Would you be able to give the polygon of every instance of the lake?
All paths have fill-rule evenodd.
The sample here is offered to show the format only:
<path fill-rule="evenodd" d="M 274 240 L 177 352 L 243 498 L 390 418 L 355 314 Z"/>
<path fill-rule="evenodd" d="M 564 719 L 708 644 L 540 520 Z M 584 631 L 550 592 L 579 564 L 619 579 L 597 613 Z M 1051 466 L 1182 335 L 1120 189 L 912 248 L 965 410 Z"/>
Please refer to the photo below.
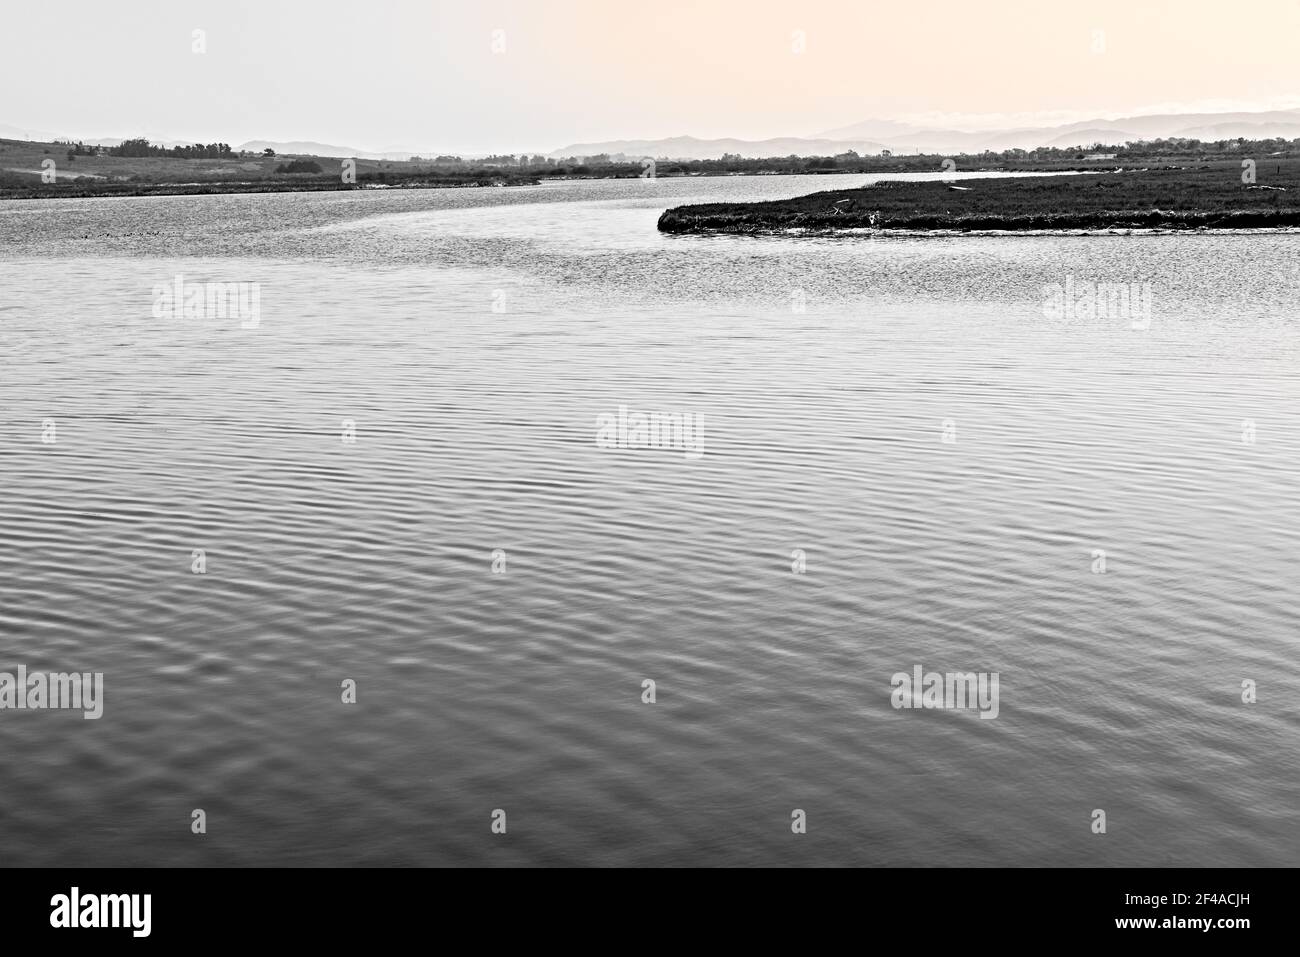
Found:
<path fill-rule="evenodd" d="M 1300 864 L 1300 348 L 1295 235 L 783 237 L 665 236 L 654 225 L 667 206 L 792 196 L 865 182 L 864 176 L 766 176 L 555 183 L 537 187 L 6 202 L 0 210 L 0 671 L 103 672 L 105 693 L 98 721 L 71 710 L 0 710 L 0 845 L 6 865 L 1273 865 Z M 999 674 L 999 710 L 894 708 L 892 675 L 924 671 Z M 180 282 L 257 284 L 256 321 L 157 308 Z M 1144 290 L 1145 313 L 1045 308 L 1049 290 L 1095 283 Z M 694 422 L 700 454 L 597 433 L 620 416 Z"/>

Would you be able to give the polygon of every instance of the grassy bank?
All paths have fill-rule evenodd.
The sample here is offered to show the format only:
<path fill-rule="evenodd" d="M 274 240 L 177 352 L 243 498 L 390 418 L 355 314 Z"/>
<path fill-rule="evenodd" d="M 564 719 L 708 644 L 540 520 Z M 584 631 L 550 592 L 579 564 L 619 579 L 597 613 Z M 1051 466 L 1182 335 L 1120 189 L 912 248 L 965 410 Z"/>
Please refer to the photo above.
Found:
<path fill-rule="evenodd" d="M 544 176 L 575 178 L 592 172 L 572 165 L 548 167 L 496 166 L 470 161 L 444 165 L 430 160 L 403 161 L 354 159 L 355 182 L 343 182 L 343 160 L 337 157 L 268 155 L 245 153 L 218 158 L 184 158 L 172 156 L 119 156 L 106 149 L 70 157 L 68 144 L 0 139 L 0 199 L 65 198 L 350 190 L 369 187 L 417 188 L 536 185 Z M 641 173 L 640 164 L 624 164 L 620 174 L 631 176 Z M 296 166 L 309 172 L 288 171 Z"/>
<path fill-rule="evenodd" d="M 649 172 L 659 178 L 799 174 L 825 175 L 828 185 L 864 173 L 933 172 L 952 162 L 961 170 L 1056 172 L 1124 168 L 1150 170 L 1097 177 L 1105 186 L 1065 181 L 965 182 L 970 190 L 948 190 L 942 183 L 881 185 L 868 192 L 846 189 L 776 204 L 682 208 L 669 211 L 659 225 L 667 231 L 760 232 L 794 227 L 822 231 L 869 226 L 922 229 L 1096 228 L 1108 215 L 1119 225 L 1197 226 L 1228 216 L 1228 225 L 1285 225 L 1291 184 L 1300 177 L 1300 141 L 1159 141 L 1116 147 L 1095 157 L 1076 150 L 1045 149 L 973 156 L 864 156 L 749 158 L 731 156 L 715 160 L 658 160 L 652 164 L 622 156 L 599 155 L 558 160 L 536 156 L 463 158 L 452 156 L 398 160 L 354 159 L 355 182 L 343 182 L 344 160 L 334 157 L 225 152 L 208 155 L 119 155 L 110 150 L 73 151 L 69 144 L 0 140 L 0 199 L 60 198 L 352 190 L 366 188 L 429 188 L 531 185 L 551 181 L 639 177 Z M 1289 191 L 1247 190 L 1241 182 L 1241 157 L 1257 157 L 1259 185 L 1287 186 Z"/>
<path fill-rule="evenodd" d="M 981 179 L 952 182 L 884 182 L 861 188 L 825 191 L 789 200 L 754 203 L 694 205 L 668 209 L 659 220 L 659 230 L 671 233 L 765 233 L 791 230 L 830 233 L 853 229 L 948 230 L 1086 230 L 1148 228 L 1168 229 L 1300 227 L 1300 159 L 1258 159 L 1255 184 L 1243 183 L 1241 160 L 1195 167 L 1123 171 L 1092 175 Z"/>
<path fill-rule="evenodd" d="M 0 199 L 87 198 L 195 195 L 233 193 L 256 193 L 346 191 L 361 188 L 423 188 L 513 185 L 535 185 L 538 180 L 523 178 L 442 178 L 435 180 L 419 180 L 396 184 L 380 184 L 364 181 L 354 184 L 343 184 L 338 177 L 299 177 L 288 181 L 266 180 L 257 181 L 219 180 L 150 183 L 113 181 L 108 182 L 83 180 L 38 186 L 24 185 L 0 185 Z"/>
<path fill-rule="evenodd" d="M 639 178 L 648 172 L 643 161 L 597 157 L 521 162 L 515 165 L 453 158 L 452 162 L 355 159 L 355 183 L 342 182 L 342 160 L 336 157 L 238 154 L 226 158 L 195 159 L 170 156 L 124 157 L 105 152 L 68 158 L 66 144 L 0 140 L 0 199 L 17 199 L 324 191 L 366 188 L 433 188 L 536 185 L 544 182 L 583 179 Z M 826 175 L 933 170 L 942 157 L 858 157 L 848 158 L 796 158 L 659 161 L 652 172 L 659 178 L 743 175 Z M 1097 166 L 1052 153 L 1042 156 L 1016 156 L 1012 168 L 1042 171 L 1060 171 Z M 54 163 L 46 183 L 41 174 L 45 161 Z M 308 172 L 288 171 L 296 165 L 308 168 Z"/>

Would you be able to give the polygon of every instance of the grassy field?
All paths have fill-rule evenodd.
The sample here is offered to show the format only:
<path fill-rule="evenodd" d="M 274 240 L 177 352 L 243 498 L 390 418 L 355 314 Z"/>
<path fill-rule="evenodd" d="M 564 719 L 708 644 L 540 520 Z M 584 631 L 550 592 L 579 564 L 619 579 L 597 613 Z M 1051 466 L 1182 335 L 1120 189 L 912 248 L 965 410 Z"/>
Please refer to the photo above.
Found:
<path fill-rule="evenodd" d="M 274 175 L 275 167 L 286 160 L 280 157 L 249 157 L 226 160 L 187 159 L 171 157 L 124 158 L 105 155 L 77 156 L 71 161 L 67 160 L 67 145 L 9 140 L 0 140 L 0 169 L 6 184 L 16 182 L 31 186 L 41 186 L 42 160 L 54 160 L 59 183 L 71 182 L 80 177 L 125 181 L 135 177 L 148 182 L 184 182 L 202 179 L 258 179 Z M 337 170 L 339 160 L 332 160 Z"/>
<path fill-rule="evenodd" d="M 634 178 L 645 173 L 643 162 L 624 159 L 560 160 L 541 165 L 489 166 L 472 159 L 448 165 L 430 161 L 356 160 L 355 183 L 343 183 L 341 158 L 291 155 L 268 157 L 252 154 L 229 159 L 193 159 L 173 156 L 136 158 L 79 155 L 69 161 L 67 144 L 0 140 L 0 199 L 61 198 L 195 194 L 206 193 L 346 190 L 369 187 L 414 188 L 532 185 L 546 180 L 590 178 Z M 752 174 L 834 174 L 934 169 L 940 157 L 860 157 L 827 167 L 813 165 L 818 161 L 800 157 L 660 162 L 656 175 L 664 177 Z M 1068 170 L 1090 165 L 1055 156 L 1016 158 L 1017 167 L 1039 170 Z M 277 167 L 295 160 L 312 160 L 320 166 L 320 173 L 277 173 Z M 42 162 L 53 161 L 53 182 L 42 181 Z"/>
<path fill-rule="evenodd" d="M 300 157 L 247 155 L 230 159 L 195 159 L 172 157 L 116 157 L 102 153 L 94 156 L 80 155 L 69 161 L 67 145 L 0 139 L 0 199 L 235 192 L 302 191 L 354 189 L 359 185 L 473 186 L 535 182 L 536 178 L 525 170 L 508 169 L 436 168 L 432 163 L 356 159 L 356 185 L 342 182 L 342 159 L 329 157 L 303 157 L 318 162 L 322 173 L 276 174 L 276 167 Z M 47 183 L 42 180 L 43 162 L 52 159 L 54 182 Z"/>
<path fill-rule="evenodd" d="M 683 207 L 665 212 L 658 227 L 667 232 L 761 232 L 790 229 L 833 231 L 856 228 L 947 229 L 1080 229 L 1139 227 L 1179 228 L 1300 225 L 1295 206 L 1300 183 L 1300 141 L 1201 144 L 1191 140 L 1122 146 L 1119 160 L 1091 161 L 1073 151 L 1056 150 L 959 158 L 959 169 L 1057 171 L 1125 167 L 1131 170 L 1090 176 L 959 181 L 954 189 L 940 182 L 879 184 L 871 188 L 834 190 L 776 203 Z M 226 159 L 78 155 L 69 160 L 67 144 L 0 140 L 0 199 L 162 195 L 198 193 L 347 190 L 370 187 L 421 188 L 534 184 L 553 179 L 636 177 L 644 172 L 642 163 L 620 158 L 537 161 L 537 165 L 487 165 L 476 159 L 441 164 L 430 161 L 355 160 L 355 182 L 343 182 L 343 160 L 331 157 L 242 155 Z M 943 156 L 876 157 L 848 155 L 831 160 L 799 157 L 658 162 L 658 176 L 817 173 L 833 182 L 847 173 L 939 171 Z M 1251 190 L 1242 180 L 1241 156 L 1257 155 L 1257 187 Z M 321 172 L 282 173 L 277 168 L 296 159 L 315 161 Z"/>
<path fill-rule="evenodd" d="M 67 159 L 68 145 L 0 139 L 0 198 L 21 198 L 344 189 L 370 185 L 425 187 L 531 184 L 554 178 L 625 178 L 641 176 L 645 168 L 639 160 L 605 160 L 592 163 L 557 161 L 545 166 L 485 166 L 473 159 L 449 166 L 428 161 L 356 160 L 356 185 L 342 183 L 342 159 L 329 157 L 248 155 L 229 159 L 192 159 L 172 156 L 139 158 L 82 155 Z M 808 158 L 744 159 L 660 162 L 656 175 L 664 177 L 769 173 L 804 173 L 827 174 L 934 169 L 942 158 L 915 156 L 889 158 L 865 156 L 824 168 Z M 1043 157 L 1017 157 L 1014 167 L 1039 170 L 1065 170 L 1098 165 L 1054 155 Z M 277 174 L 276 168 L 295 159 L 314 160 L 322 168 L 320 173 Z M 43 161 L 54 161 L 54 183 L 43 182 L 41 174 Z"/>
<path fill-rule="evenodd" d="M 1241 160 L 1186 167 L 1125 171 L 1057 177 L 980 179 L 952 182 L 884 182 L 863 188 L 825 191 L 789 200 L 746 204 L 710 204 L 678 207 L 665 212 L 659 220 L 659 230 L 672 233 L 760 233 L 795 229 L 830 233 L 847 229 L 984 230 L 1149 228 L 1153 229 L 1300 227 L 1300 159 L 1259 159 L 1253 184 L 1244 183 Z"/>

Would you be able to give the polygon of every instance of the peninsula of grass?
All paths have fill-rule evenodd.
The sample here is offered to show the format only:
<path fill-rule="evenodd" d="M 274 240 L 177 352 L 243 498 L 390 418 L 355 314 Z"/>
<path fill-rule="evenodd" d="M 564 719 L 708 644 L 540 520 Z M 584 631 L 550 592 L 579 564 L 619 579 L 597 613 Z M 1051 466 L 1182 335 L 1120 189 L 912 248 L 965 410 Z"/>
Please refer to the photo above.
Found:
<path fill-rule="evenodd" d="M 1252 170 L 1239 160 L 1195 167 L 1125 170 L 1093 174 L 914 182 L 884 181 L 859 188 L 832 190 L 786 200 L 750 203 L 718 203 L 676 207 L 663 213 L 657 226 L 662 232 L 750 234 L 785 233 L 834 234 L 852 230 L 984 231 L 989 230 L 1104 231 L 1138 229 L 1178 230 L 1300 227 L 1300 159 L 1259 159 Z"/>

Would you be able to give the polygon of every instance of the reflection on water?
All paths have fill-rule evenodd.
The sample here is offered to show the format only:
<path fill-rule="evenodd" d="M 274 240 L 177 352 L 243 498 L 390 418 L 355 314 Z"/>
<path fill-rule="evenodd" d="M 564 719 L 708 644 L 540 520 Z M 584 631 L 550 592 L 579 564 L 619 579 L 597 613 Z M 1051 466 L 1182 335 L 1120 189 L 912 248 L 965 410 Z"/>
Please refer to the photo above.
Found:
<path fill-rule="evenodd" d="M 0 826 L 8 864 L 1295 864 L 1300 846 L 1296 646 L 1300 441 L 1294 236 L 855 238 L 663 237 L 654 226 L 664 207 L 695 200 L 792 196 L 859 178 L 739 177 L 559 184 L 535 188 L 25 202 L 0 206 L 0 670 L 104 671 L 105 715 L 0 710 L 0 745 L 9 759 Z M 890 677 L 914 668 L 1000 673 L 1000 714 L 892 709 Z M 185 281 L 258 283 L 261 322 L 152 317 L 153 286 Z M 1122 317 L 1046 318 L 1043 288 L 1071 282 L 1149 283 L 1153 322 L 1141 330 Z M 704 454 L 597 446 L 597 423 L 621 408 L 701 417 Z M 208 835 L 190 834 L 192 809 L 207 811 Z M 1090 833 L 1092 809 L 1107 810 L 1108 834 Z M 792 809 L 807 811 L 808 834 L 791 834 Z M 489 830 L 495 808 L 508 812 L 507 836 Z M 1258 704 L 1241 703 L 1244 679 L 1258 682 Z M 356 681 L 357 704 L 340 703 L 343 680 Z"/>

